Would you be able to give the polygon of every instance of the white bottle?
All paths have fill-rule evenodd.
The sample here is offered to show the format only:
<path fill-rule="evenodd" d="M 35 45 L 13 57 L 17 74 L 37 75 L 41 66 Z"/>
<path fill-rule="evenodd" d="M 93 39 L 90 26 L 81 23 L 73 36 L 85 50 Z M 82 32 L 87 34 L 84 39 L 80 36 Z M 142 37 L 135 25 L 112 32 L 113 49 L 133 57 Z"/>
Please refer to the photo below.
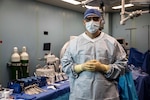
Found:
<path fill-rule="evenodd" d="M 19 63 L 20 61 L 20 56 L 18 52 L 18 48 L 16 47 L 14 47 L 13 50 L 14 50 L 12 55 L 11 56 L 11 62 L 14 63 Z"/>
<path fill-rule="evenodd" d="M 29 60 L 29 55 L 26 51 L 26 47 L 24 45 L 22 48 L 22 53 L 20 55 L 21 58 L 21 62 L 22 66 L 28 66 Z"/>

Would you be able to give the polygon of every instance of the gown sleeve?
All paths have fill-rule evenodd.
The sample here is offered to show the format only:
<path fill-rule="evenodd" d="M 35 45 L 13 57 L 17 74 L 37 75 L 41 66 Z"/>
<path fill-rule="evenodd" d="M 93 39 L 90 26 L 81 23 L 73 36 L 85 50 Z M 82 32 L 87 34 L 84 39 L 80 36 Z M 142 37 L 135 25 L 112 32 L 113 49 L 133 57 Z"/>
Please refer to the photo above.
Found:
<path fill-rule="evenodd" d="M 116 43 L 116 47 L 114 51 L 114 54 L 115 58 L 114 63 L 108 65 L 112 68 L 105 74 L 105 77 L 111 79 L 115 79 L 119 77 L 119 76 L 124 74 L 125 73 L 125 69 L 127 65 L 127 60 L 128 62 L 126 55 L 126 53 L 122 46 L 117 42 Z"/>

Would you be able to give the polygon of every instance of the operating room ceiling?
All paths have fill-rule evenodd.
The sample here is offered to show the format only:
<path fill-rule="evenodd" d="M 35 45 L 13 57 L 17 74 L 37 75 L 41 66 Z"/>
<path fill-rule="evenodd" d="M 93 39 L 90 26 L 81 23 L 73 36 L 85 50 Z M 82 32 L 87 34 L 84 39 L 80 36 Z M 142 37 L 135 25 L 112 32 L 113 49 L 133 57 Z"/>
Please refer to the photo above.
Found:
<path fill-rule="evenodd" d="M 84 5 L 79 4 L 81 5 L 74 5 L 64 2 L 60 0 L 36 0 L 36 1 L 52 5 L 68 9 L 73 10 L 80 12 L 84 12 L 86 8 L 82 7 Z M 103 1 L 104 7 L 105 12 L 112 12 L 110 13 L 116 12 L 120 12 L 120 10 L 114 10 L 113 11 L 112 6 L 116 6 L 121 5 L 121 0 L 86 0 L 87 1 L 92 1 L 88 3 L 88 5 L 93 6 L 98 6 L 98 8 Z M 149 10 L 150 8 L 150 0 L 125 0 L 125 3 L 129 3 L 131 2 L 135 4 L 135 6 L 134 7 L 126 8 L 124 8 L 128 11 L 139 10 Z M 86 1 L 84 0 L 77 0 L 75 1 L 79 1 L 81 2 Z"/>

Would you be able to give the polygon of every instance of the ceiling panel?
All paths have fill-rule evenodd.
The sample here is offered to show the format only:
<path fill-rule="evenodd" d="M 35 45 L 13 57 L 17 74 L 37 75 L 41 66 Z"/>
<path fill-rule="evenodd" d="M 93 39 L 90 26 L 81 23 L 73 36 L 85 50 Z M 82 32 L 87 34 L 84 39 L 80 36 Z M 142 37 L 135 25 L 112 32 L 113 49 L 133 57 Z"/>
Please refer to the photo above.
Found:
<path fill-rule="evenodd" d="M 80 12 L 83 12 L 87 9 L 82 7 L 84 5 L 74 5 L 64 2 L 60 0 L 35 0 L 39 2 L 48 4 L 64 8 Z M 93 1 L 91 0 L 91 2 L 87 4 L 89 5 L 96 6 L 100 6 L 100 3 L 103 2 L 105 7 L 105 12 L 113 12 L 111 13 L 116 12 L 120 12 L 120 10 L 112 10 L 111 8 L 112 6 L 121 5 L 121 0 L 93 0 Z M 136 2 L 136 5 L 134 7 L 126 8 L 126 11 L 130 11 L 141 10 L 141 9 L 143 10 L 147 10 L 149 9 L 150 1 L 150 0 L 125 0 L 126 4 L 127 3 L 131 2 L 129 1 Z M 138 1 L 146 2 L 148 4 L 144 5 L 140 5 L 139 6 Z M 76 0 L 79 1 L 86 1 L 84 0 Z"/>

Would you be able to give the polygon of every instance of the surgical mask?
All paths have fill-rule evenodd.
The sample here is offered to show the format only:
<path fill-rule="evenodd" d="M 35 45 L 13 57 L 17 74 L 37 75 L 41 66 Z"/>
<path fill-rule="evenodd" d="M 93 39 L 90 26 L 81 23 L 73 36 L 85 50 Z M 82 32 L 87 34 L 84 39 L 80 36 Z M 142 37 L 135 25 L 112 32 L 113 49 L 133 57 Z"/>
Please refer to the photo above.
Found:
<path fill-rule="evenodd" d="M 88 31 L 93 34 L 94 33 L 99 30 L 100 25 L 99 21 L 95 21 L 91 20 L 91 21 L 85 23 L 85 26 Z"/>

